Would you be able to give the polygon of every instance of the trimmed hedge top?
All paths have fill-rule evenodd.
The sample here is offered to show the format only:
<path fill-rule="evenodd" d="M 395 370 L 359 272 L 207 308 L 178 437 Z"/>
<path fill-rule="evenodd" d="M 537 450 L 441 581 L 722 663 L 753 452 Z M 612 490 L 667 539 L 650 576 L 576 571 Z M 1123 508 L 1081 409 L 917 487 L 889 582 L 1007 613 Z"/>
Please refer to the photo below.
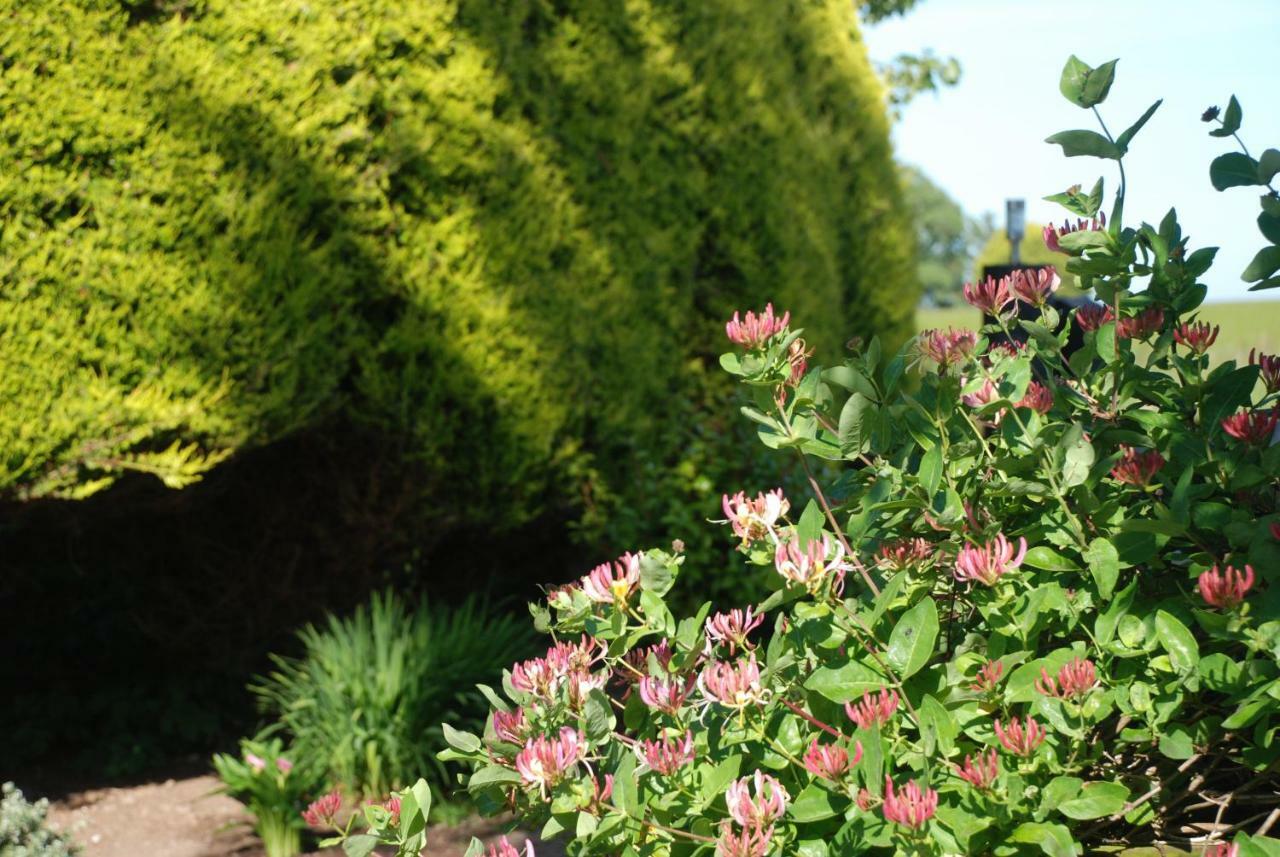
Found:
<path fill-rule="evenodd" d="M 549 479 L 569 460 L 652 445 L 649 420 L 675 388 L 687 359 L 711 355 L 731 308 L 773 301 L 816 323 L 807 336 L 826 348 L 859 332 L 899 341 L 908 334 L 915 302 L 909 230 L 898 204 L 881 95 L 857 36 L 851 4 L 838 0 L 739 3 L 581 0 L 547 3 L 220 0 L 124 6 L 116 2 L 6 2 L 0 6 L 0 159 L 0 308 L 0 489 L 24 496 L 85 496 L 133 469 L 153 473 L 175 487 L 189 483 L 227 455 L 342 413 L 387 434 L 448 502 L 448 515 L 514 522 L 535 513 Z"/>

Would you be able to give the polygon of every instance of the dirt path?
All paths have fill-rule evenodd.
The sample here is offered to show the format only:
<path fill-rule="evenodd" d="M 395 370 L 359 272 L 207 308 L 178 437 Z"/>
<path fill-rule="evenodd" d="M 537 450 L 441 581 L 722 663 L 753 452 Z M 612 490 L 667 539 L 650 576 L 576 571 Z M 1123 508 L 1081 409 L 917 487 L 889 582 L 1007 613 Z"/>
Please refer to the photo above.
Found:
<path fill-rule="evenodd" d="M 263 851 L 247 825 L 248 818 L 239 802 L 215 792 L 218 782 L 213 776 L 199 776 L 128 787 L 95 789 L 73 794 L 55 803 L 50 812 L 50 826 L 71 832 L 85 857 L 263 857 Z M 428 851 L 432 857 L 461 857 L 473 835 L 488 840 L 501 831 L 498 826 L 479 819 L 472 819 L 456 828 L 434 827 L 428 837 Z M 535 840 L 538 857 L 563 857 L 563 850 L 555 844 L 542 845 Z M 340 850 L 335 849 L 315 854 L 340 855 Z"/>

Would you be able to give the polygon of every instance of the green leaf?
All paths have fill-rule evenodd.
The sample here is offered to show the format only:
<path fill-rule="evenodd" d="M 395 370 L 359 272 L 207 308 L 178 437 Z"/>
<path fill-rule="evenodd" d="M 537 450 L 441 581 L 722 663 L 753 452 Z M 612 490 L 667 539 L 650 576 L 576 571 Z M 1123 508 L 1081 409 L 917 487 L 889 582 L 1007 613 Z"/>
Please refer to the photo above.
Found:
<path fill-rule="evenodd" d="M 1133 579 L 1126 587 L 1113 598 L 1104 611 L 1100 613 L 1095 623 L 1095 636 L 1099 644 L 1105 647 L 1114 637 L 1118 623 L 1126 615 L 1129 608 L 1132 604 L 1137 587 L 1137 580 Z"/>
<path fill-rule="evenodd" d="M 1237 410 L 1241 406 L 1248 403 L 1259 376 L 1259 368 L 1251 366 L 1242 366 L 1213 378 L 1201 410 L 1203 425 L 1217 426 L 1221 420 Z M 1209 507 L 1203 504 L 1196 509 L 1196 514 L 1205 514 Z M 1224 506 L 1221 511 L 1226 514 L 1227 510 Z"/>
<path fill-rule="evenodd" d="M 1024 560 L 1027 565 L 1040 570 L 1061 572 L 1068 571 L 1077 571 L 1081 568 L 1075 562 L 1046 546 L 1040 545 L 1028 550 Z"/>
<path fill-rule="evenodd" d="M 368 834 L 356 834 L 344 840 L 342 846 L 344 854 L 348 857 L 368 857 L 378 845 L 378 837 Z"/>
<path fill-rule="evenodd" d="M 1261 183 L 1269 183 L 1276 174 L 1280 172 L 1280 150 L 1269 148 L 1264 151 L 1259 159 L 1259 167 L 1258 176 Z"/>
<path fill-rule="evenodd" d="M 585 734 L 589 741 L 599 741 L 611 734 L 616 724 L 616 719 L 609 699 L 601 690 L 595 689 L 589 693 L 583 708 L 583 718 L 585 722 Z"/>
<path fill-rule="evenodd" d="M 931 596 L 926 596 L 901 617 L 891 633 L 884 658 L 897 672 L 900 679 L 904 680 L 923 668 L 933 654 L 939 628 L 936 606 Z"/>
<path fill-rule="evenodd" d="M 419 778 L 409 791 L 409 795 L 416 804 L 422 826 L 410 825 L 406 827 L 402 824 L 402 828 L 406 836 L 414 835 L 422 829 L 430 819 L 430 812 L 432 804 L 432 795 L 428 784 L 425 779 Z"/>
<path fill-rule="evenodd" d="M 1280 216 L 1273 215 L 1264 211 L 1260 213 L 1257 219 L 1257 223 L 1259 230 L 1267 240 L 1274 244 L 1280 244 Z"/>
<path fill-rule="evenodd" d="M 941 444 L 936 444 L 922 456 L 918 474 L 919 481 L 927 496 L 931 498 L 936 493 L 941 481 L 943 465 Z"/>
<path fill-rule="evenodd" d="M 1019 825 L 1008 837 L 1011 842 L 1037 845 L 1048 857 L 1075 857 L 1081 852 L 1068 831 L 1063 825 L 1031 822 Z"/>
<path fill-rule="evenodd" d="M 1108 782 L 1085 783 L 1080 796 L 1058 805 L 1058 811 L 1064 815 L 1075 820 L 1089 820 L 1117 813 L 1123 809 L 1129 796 L 1129 790 L 1121 784 Z"/>
<path fill-rule="evenodd" d="M 1113 363 L 1116 359 L 1117 354 L 1116 345 L 1116 326 L 1113 321 L 1100 326 L 1095 335 L 1095 348 L 1100 358 L 1107 364 Z"/>
<path fill-rule="evenodd" d="M 724 759 L 704 774 L 702 780 L 699 793 L 704 805 L 709 804 L 727 788 L 728 784 L 738 777 L 741 769 L 743 759 L 740 754 L 734 754 Z M 615 784 L 617 781 L 617 774 L 615 774 Z M 630 769 L 634 771 L 634 763 Z"/>
<path fill-rule="evenodd" d="M 614 802 L 627 814 L 637 818 L 640 814 L 640 806 L 639 787 L 635 773 L 637 761 L 634 753 L 626 752 L 614 772 L 614 787 L 613 796 Z M 739 759 L 736 755 L 733 759 Z"/>
<path fill-rule="evenodd" d="M 1083 108 L 1089 108 L 1104 101 L 1114 80 L 1117 59 L 1105 63 L 1094 69 L 1072 54 L 1067 61 L 1060 78 L 1060 91 L 1070 101 Z"/>
<path fill-rule="evenodd" d="M 1236 97 L 1232 95 L 1229 100 L 1228 105 L 1221 117 L 1222 125 L 1209 131 L 1210 135 L 1216 137 L 1228 137 L 1239 130 L 1242 120 L 1242 109 Z"/>
<path fill-rule="evenodd" d="M 1260 250 L 1241 274 L 1241 279 L 1246 282 L 1252 282 L 1266 279 L 1280 269 L 1280 247 L 1270 246 Z"/>
<path fill-rule="evenodd" d="M 823 523 L 825 519 L 822 511 L 816 501 L 810 499 L 796 524 L 796 536 L 802 548 L 812 541 L 817 541 L 821 539 Z"/>
<path fill-rule="evenodd" d="M 1260 165 L 1252 158 L 1240 152 L 1229 152 L 1219 156 L 1212 161 L 1210 167 L 1210 178 L 1215 189 L 1222 191 L 1232 187 L 1259 185 Z"/>
<path fill-rule="evenodd" d="M 1190 759 L 1195 753 L 1194 743 L 1190 734 L 1183 729 L 1175 727 L 1162 733 L 1159 738 L 1158 745 L 1160 752 L 1168 758 L 1178 760 Z"/>
<path fill-rule="evenodd" d="M 831 793 L 816 782 L 812 782 L 796 797 L 789 810 L 790 815 L 797 823 L 807 823 L 833 817 L 840 811 L 835 802 L 834 797 Z"/>
<path fill-rule="evenodd" d="M 1158 641 L 1168 654 L 1175 669 L 1184 672 L 1195 669 L 1199 661 L 1199 651 L 1197 642 L 1187 627 L 1173 615 L 1163 610 L 1157 610 L 1155 624 Z"/>
<path fill-rule="evenodd" d="M 1062 488 L 1070 488 L 1084 483 L 1095 460 L 1095 453 L 1090 443 L 1084 436 L 1084 428 L 1075 422 L 1064 434 L 1059 446 L 1063 456 L 1062 475 Z"/>
<path fill-rule="evenodd" d="M 1088 74 L 1082 93 L 1083 100 L 1082 107 L 1090 107 L 1103 102 L 1107 97 L 1115 76 L 1115 68 L 1118 60 L 1112 60 L 1102 64 Z"/>
<path fill-rule="evenodd" d="M 1087 197 L 1081 193 L 1078 186 L 1067 191 L 1043 197 L 1044 200 L 1057 203 L 1073 213 L 1086 218 L 1091 218 L 1096 215 L 1100 207 L 1103 195 L 1103 179 L 1100 177 Z"/>
<path fill-rule="evenodd" d="M 878 690 L 885 685 L 887 680 L 885 676 L 856 661 L 849 661 L 838 667 L 821 667 L 814 671 L 804 683 L 805 688 L 815 692 L 836 703 L 844 703 L 861 697 L 864 692 Z"/>
<path fill-rule="evenodd" d="M 521 779 L 519 773 L 512 769 L 497 765 L 487 765 L 474 773 L 468 781 L 467 786 L 469 790 L 475 790 L 488 785 L 518 783 Z"/>
<path fill-rule="evenodd" d="M 1162 98 L 1153 103 L 1136 122 L 1119 135 L 1116 139 L 1116 144 L 1123 152 L 1127 152 L 1128 146 L 1132 139 L 1141 129 L 1162 104 Z"/>
<path fill-rule="evenodd" d="M 846 401 L 841 411 L 838 427 L 838 433 L 842 452 L 846 455 L 855 455 L 864 452 L 869 448 L 876 409 L 871 400 L 860 392 L 854 392 Z"/>
<path fill-rule="evenodd" d="M 446 723 L 442 725 L 444 738 L 449 745 L 465 753 L 474 753 L 481 750 L 482 744 L 481 739 L 471 733 L 460 731 Z"/>
<path fill-rule="evenodd" d="M 1065 157 L 1089 156 L 1107 159 L 1119 160 L 1124 152 L 1114 143 L 1099 133 L 1089 130 L 1077 129 L 1056 133 L 1045 139 L 1046 143 L 1061 145 Z"/>
<path fill-rule="evenodd" d="M 1101 599 L 1110 599 L 1119 574 L 1119 556 L 1114 546 L 1105 539 L 1096 537 L 1082 554 L 1097 585 Z"/>

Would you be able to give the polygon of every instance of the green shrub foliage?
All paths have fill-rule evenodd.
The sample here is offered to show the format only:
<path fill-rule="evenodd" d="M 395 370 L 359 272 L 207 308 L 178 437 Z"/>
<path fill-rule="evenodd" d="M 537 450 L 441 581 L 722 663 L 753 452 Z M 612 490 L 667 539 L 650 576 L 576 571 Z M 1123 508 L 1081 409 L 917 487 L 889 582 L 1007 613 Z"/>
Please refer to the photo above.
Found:
<path fill-rule="evenodd" d="M 71 857 L 78 852 L 70 838 L 45 827 L 49 801 L 41 799 L 33 803 L 26 800 L 20 790 L 12 783 L 5 782 L 0 788 L 0 857 Z"/>
<path fill-rule="evenodd" d="M 382 432 L 425 477 L 420 489 L 446 517 L 514 523 L 535 513 L 550 487 L 590 476 L 624 497 L 630 453 L 662 444 L 655 418 L 689 358 L 705 356 L 728 308 L 773 299 L 806 316 L 813 344 L 835 347 L 849 331 L 904 337 L 913 307 L 910 232 L 898 207 L 880 89 L 866 61 L 850 4 L 836 0 L 730 3 L 480 2 L 209 0 L 178 4 L 83 0 L 70 4 L 5 2 L 0 10 L 0 109 L 5 117 L 0 184 L 0 358 L 4 363 L 0 488 L 24 496 L 84 496 L 131 470 L 152 473 L 174 487 L 190 483 L 227 455 L 339 414 Z"/>
<path fill-rule="evenodd" d="M 305 651 L 299 659 L 273 657 L 277 669 L 251 686 L 264 712 L 274 719 L 268 730 L 290 735 L 289 756 L 309 775 L 303 781 L 323 780 L 343 789 L 372 797 L 383 797 L 390 789 L 408 785 L 426 770 L 437 784 L 445 783 L 445 767 L 435 760 L 432 752 L 443 740 L 441 723 L 458 718 L 473 725 L 482 724 L 487 704 L 475 685 L 493 674 L 516 653 L 531 649 L 532 636 L 523 620 L 486 613 L 474 600 L 457 607 L 409 607 L 389 592 L 356 609 L 350 617 L 331 616 L 323 627 L 308 626 L 298 633 Z"/>

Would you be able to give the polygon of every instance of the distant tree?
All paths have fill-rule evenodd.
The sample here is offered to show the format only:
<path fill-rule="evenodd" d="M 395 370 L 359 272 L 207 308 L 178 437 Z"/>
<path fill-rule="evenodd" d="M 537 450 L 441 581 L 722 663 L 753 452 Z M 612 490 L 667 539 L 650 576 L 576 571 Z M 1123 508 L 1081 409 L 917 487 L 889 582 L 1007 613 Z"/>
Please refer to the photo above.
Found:
<path fill-rule="evenodd" d="M 900 171 L 906 204 L 915 226 L 917 246 L 917 275 L 922 285 L 922 297 L 928 303 L 945 306 L 959 302 L 962 286 L 972 261 L 993 231 L 989 215 L 984 218 L 972 218 L 942 189 L 916 166 L 900 165 Z"/>
<path fill-rule="evenodd" d="M 902 108 L 922 92 L 935 92 L 958 83 L 961 75 L 960 63 L 954 57 L 940 58 L 927 49 L 918 54 L 901 53 L 891 61 L 875 63 L 876 70 L 885 82 L 889 112 L 894 119 L 900 118 Z M 905 15 L 919 4 L 920 0 L 861 0 L 857 4 L 861 18 L 866 24 L 873 25 L 892 17 Z"/>

